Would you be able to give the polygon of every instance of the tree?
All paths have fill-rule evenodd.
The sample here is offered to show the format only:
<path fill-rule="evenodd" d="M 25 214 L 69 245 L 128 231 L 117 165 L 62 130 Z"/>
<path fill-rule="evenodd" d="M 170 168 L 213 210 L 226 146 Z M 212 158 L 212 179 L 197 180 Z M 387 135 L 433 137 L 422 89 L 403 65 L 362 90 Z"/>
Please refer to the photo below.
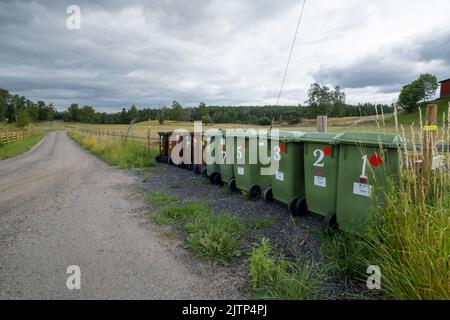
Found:
<path fill-rule="evenodd" d="M 171 120 L 180 121 L 184 120 L 183 119 L 183 109 L 181 105 L 181 104 L 176 101 L 173 101 L 172 105 L 172 109 L 170 111 L 170 116 Z"/>
<path fill-rule="evenodd" d="M 79 105 L 75 103 L 74 103 L 68 108 L 68 112 L 70 116 L 67 118 L 69 118 L 74 122 L 78 122 L 79 120 Z"/>
<path fill-rule="evenodd" d="M 399 97 L 399 101 L 400 106 L 408 112 L 411 112 L 417 109 L 419 105 L 432 97 L 435 93 L 438 88 L 438 84 L 437 79 L 434 75 L 428 74 L 421 74 L 418 79 L 404 86 L 401 91 Z"/>
<path fill-rule="evenodd" d="M 259 118 L 258 123 L 258 125 L 263 126 L 271 125 L 272 122 L 270 118 L 266 116 L 262 116 L 264 117 Z"/>
<path fill-rule="evenodd" d="M 213 122 L 210 116 L 208 115 L 206 115 L 202 117 L 201 120 L 205 125 L 212 124 Z"/>
<path fill-rule="evenodd" d="M 0 89 L 0 123 L 2 123 L 6 121 L 6 111 L 9 100 L 9 93 L 8 91 L 4 89 Z"/>
<path fill-rule="evenodd" d="M 30 117 L 27 110 L 25 109 L 21 109 L 23 110 L 18 111 L 17 115 L 17 119 L 16 124 L 18 127 L 24 127 L 28 125 L 31 121 Z"/>
<path fill-rule="evenodd" d="M 138 111 L 135 105 L 132 105 L 127 115 L 129 120 L 131 121 L 137 119 L 138 117 Z"/>
<path fill-rule="evenodd" d="M 128 114 L 125 108 L 123 108 L 119 115 L 119 122 L 122 124 L 129 124 L 130 121 L 128 117 Z"/>

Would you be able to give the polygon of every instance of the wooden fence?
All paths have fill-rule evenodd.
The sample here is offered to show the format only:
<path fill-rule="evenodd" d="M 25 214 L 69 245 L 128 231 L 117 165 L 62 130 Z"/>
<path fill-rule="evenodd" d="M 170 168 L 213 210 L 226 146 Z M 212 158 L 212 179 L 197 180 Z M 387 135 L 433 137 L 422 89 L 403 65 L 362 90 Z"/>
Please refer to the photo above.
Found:
<path fill-rule="evenodd" d="M 1 132 L 0 133 L 0 144 L 7 144 L 16 141 L 22 140 L 26 138 L 31 136 L 33 133 L 33 129 L 31 128 L 26 129 L 28 130 L 21 131 Z"/>

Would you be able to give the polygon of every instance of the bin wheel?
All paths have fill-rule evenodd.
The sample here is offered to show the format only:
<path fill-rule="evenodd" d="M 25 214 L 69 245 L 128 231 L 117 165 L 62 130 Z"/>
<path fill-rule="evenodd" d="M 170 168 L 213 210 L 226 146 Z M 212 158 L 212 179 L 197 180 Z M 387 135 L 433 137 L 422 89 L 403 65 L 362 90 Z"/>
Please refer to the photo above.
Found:
<path fill-rule="evenodd" d="M 157 155 L 159 156 L 156 156 L 155 161 L 156 159 L 156 162 L 160 163 L 161 161 L 161 156 Z"/>
<path fill-rule="evenodd" d="M 291 215 L 294 216 L 298 216 L 306 214 L 307 210 L 307 206 L 306 199 L 302 197 L 296 197 L 291 200 L 288 205 L 288 209 Z"/>
<path fill-rule="evenodd" d="M 215 172 L 210 175 L 210 182 L 215 185 L 220 185 L 222 183 L 220 173 L 216 172 Z"/>
<path fill-rule="evenodd" d="M 203 177 L 207 177 L 207 168 L 205 167 L 201 169 L 201 172 L 200 172 Z"/>
<path fill-rule="evenodd" d="M 261 196 L 261 189 L 260 187 L 256 185 L 252 185 L 249 190 L 248 195 L 249 200 L 255 201 L 259 199 Z"/>
<path fill-rule="evenodd" d="M 268 187 L 270 188 L 265 189 L 262 194 L 262 197 L 265 202 L 273 202 L 274 199 L 273 198 L 272 187 Z"/>
<path fill-rule="evenodd" d="M 337 224 L 336 213 L 332 212 L 329 212 L 324 218 L 322 224 L 323 229 L 326 230 L 336 230 L 337 228 Z"/>
<path fill-rule="evenodd" d="M 236 182 L 234 178 L 232 178 L 227 182 L 227 186 L 229 190 L 235 192 L 233 191 L 237 191 Z"/>

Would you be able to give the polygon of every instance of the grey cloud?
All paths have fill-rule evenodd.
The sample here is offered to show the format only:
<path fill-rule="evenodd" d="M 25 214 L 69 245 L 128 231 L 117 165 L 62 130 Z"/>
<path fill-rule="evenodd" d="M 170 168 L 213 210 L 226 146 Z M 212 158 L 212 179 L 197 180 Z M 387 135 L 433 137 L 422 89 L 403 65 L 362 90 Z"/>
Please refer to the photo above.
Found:
<path fill-rule="evenodd" d="M 434 34 L 431 38 L 419 39 L 403 46 L 397 46 L 364 57 L 348 65 L 325 65 L 320 66 L 319 70 L 313 74 L 315 80 L 322 83 L 327 83 L 340 86 L 346 88 L 355 88 L 376 87 L 378 92 L 387 93 L 392 93 L 400 90 L 402 86 L 418 77 L 420 73 L 427 72 L 432 73 L 440 77 L 448 76 L 448 69 L 450 66 L 450 33 Z M 434 61 L 441 64 L 429 64 Z M 448 68 L 441 68 L 445 64 Z M 429 63 L 425 68 L 422 66 Z"/>

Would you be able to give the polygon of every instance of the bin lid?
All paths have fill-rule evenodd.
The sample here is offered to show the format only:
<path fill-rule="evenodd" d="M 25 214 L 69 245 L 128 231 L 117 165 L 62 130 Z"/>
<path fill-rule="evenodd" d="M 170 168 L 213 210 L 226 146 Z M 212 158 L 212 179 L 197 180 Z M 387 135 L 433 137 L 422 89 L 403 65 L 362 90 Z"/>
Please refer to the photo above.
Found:
<path fill-rule="evenodd" d="M 268 133 L 268 137 L 271 139 L 277 139 L 280 141 L 285 142 L 289 142 L 300 141 L 301 137 L 305 134 L 305 132 L 295 131 L 279 131 L 277 136 L 273 131 L 272 131 Z"/>
<path fill-rule="evenodd" d="M 223 134 L 229 137 L 251 138 L 257 138 L 258 136 L 258 131 L 256 130 L 248 130 L 250 131 L 244 130 L 237 130 L 237 131 L 233 129 L 231 130 L 226 130 L 228 131 L 223 130 Z"/>
<path fill-rule="evenodd" d="M 339 142 L 338 138 L 343 134 L 341 133 L 333 133 L 313 132 L 307 132 L 302 136 L 301 141 L 310 142 L 314 142 L 332 144 L 338 144 Z"/>
<path fill-rule="evenodd" d="M 339 143 L 349 144 L 368 145 L 377 146 L 381 145 L 386 147 L 397 148 L 403 144 L 404 142 L 402 138 L 398 134 L 394 134 L 376 133 L 370 132 L 346 132 L 341 135 L 338 138 Z"/>
<path fill-rule="evenodd" d="M 203 136 L 208 137 L 213 137 L 220 136 L 224 133 L 221 132 L 224 130 L 220 129 L 216 129 L 212 128 L 214 129 L 209 129 L 204 132 L 203 135 Z"/>

